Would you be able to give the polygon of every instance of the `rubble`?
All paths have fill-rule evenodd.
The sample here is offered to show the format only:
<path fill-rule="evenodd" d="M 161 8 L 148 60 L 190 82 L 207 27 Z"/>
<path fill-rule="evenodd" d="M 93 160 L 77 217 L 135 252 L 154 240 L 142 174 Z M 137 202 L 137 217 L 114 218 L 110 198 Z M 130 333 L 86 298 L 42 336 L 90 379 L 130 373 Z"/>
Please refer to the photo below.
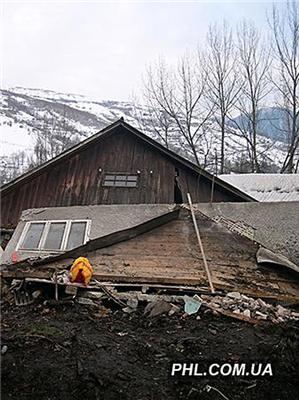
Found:
<path fill-rule="evenodd" d="M 158 316 L 162 314 L 168 313 L 171 311 L 172 307 L 172 305 L 164 300 L 159 300 L 155 301 L 148 303 L 149 304 L 145 307 L 144 314 L 150 316 L 148 317 L 153 317 Z"/>
<path fill-rule="evenodd" d="M 112 313 L 114 308 L 118 309 L 121 308 L 124 313 L 130 314 L 145 306 L 143 314 L 153 317 L 163 314 L 173 315 L 180 312 L 184 318 L 194 314 L 206 313 L 210 313 L 214 315 L 223 315 L 235 318 L 244 321 L 255 323 L 266 321 L 274 323 L 280 323 L 292 320 L 299 320 L 299 312 L 285 307 L 280 304 L 270 304 L 260 298 L 255 299 L 236 291 L 226 293 L 221 293 L 211 294 L 207 293 L 199 295 L 197 294 L 192 295 L 184 293 L 180 294 L 174 294 L 166 290 L 163 292 L 154 292 L 152 287 L 146 286 L 142 286 L 141 290 L 118 291 L 117 288 L 110 283 L 101 283 L 97 282 L 91 287 L 66 284 L 64 291 L 65 295 L 58 300 L 62 302 L 72 294 L 71 302 L 76 302 L 82 305 L 99 307 L 103 306 L 107 307 L 104 313 L 99 313 L 99 315 L 106 314 L 108 309 Z M 42 285 L 47 283 L 44 279 L 38 288 L 36 280 L 32 289 L 28 286 L 28 282 L 14 279 L 9 285 L 7 282 L 2 282 L 2 302 L 13 303 L 17 305 L 27 305 L 35 302 L 45 295 L 47 290 Z M 49 293 L 54 293 L 51 289 Z M 52 301 L 48 298 L 47 302 Z"/>
<path fill-rule="evenodd" d="M 217 312 L 224 311 L 221 313 L 230 312 L 236 315 L 242 315 L 249 320 L 259 320 L 270 321 L 275 323 L 280 322 L 284 322 L 288 320 L 295 320 L 299 319 L 299 313 L 291 311 L 280 305 L 274 305 L 266 303 L 265 301 L 259 298 L 255 299 L 249 297 L 238 292 L 231 292 L 226 294 L 226 296 L 219 296 L 213 297 L 205 295 L 201 296 L 203 300 L 203 304 Z"/>

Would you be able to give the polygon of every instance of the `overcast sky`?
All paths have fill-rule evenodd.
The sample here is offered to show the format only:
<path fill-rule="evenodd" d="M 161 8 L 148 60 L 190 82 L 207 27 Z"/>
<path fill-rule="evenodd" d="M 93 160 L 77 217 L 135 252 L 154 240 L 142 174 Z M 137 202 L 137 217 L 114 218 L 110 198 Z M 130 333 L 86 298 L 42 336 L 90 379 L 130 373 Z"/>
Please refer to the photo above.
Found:
<path fill-rule="evenodd" d="M 91 95 L 99 99 L 126 100 L 130 99 L 133 92 L 137 93 L 146 66 L 162 56 L 169 62 L 173 62 L 187 49 L 195 48 L 205 37 L 209 23 L 220 21 L 225 18 L 232 24 L 245 17 L 254 20 L 258 26 L 264 29 L 266 24 L 265 12 L 270 9 L 272 1 L 233 2 L 219 1 L 179 1 L 106 1 L 28 1 L 0 0 L 2 9 L 1 33 L 2 47 L 1 53 L 2 73 L 2 86 L 6 88 L 16 86 L 50 89 L 58 91 Z"/>

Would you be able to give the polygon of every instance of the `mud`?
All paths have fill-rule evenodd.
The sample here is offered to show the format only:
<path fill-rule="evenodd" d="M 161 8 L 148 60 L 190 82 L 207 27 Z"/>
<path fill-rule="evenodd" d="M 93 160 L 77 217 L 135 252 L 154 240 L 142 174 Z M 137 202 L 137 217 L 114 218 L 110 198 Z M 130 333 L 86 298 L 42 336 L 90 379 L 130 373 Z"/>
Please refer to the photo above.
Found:
<path fill-rule="evenodd" d="M 299 326 L 294 324 L 256 326 L 201 311 L 197 315 L 184 318 L 180 315 L 164 315 L 152 318 L 144 317 L 142 309 L 128 315 L 119 310 L 107 313 L 106 309 L 75 304 L 59 305 L 45 305 L 41 304 L 21 307 L 2 305 L 2 348 L 5 344 L 8 349 L 2 357 L 2 380 L 1 389 L 2 399 L 60 400 L 65 399 L 146 400 L 169 399 L 224 399 L 222 395 L 213 389 L 206 391 L 207 384 L 217 389 L 229 400 L 264 400 L 295 400 L 299 399 L 298 376 L 298 348 Z M 272 362 L 273 377 L 196 377 L 184 379 L 169 376 L 172 362 L 184 362 L 193 361 L 205 366 L 212 362 Z"/>

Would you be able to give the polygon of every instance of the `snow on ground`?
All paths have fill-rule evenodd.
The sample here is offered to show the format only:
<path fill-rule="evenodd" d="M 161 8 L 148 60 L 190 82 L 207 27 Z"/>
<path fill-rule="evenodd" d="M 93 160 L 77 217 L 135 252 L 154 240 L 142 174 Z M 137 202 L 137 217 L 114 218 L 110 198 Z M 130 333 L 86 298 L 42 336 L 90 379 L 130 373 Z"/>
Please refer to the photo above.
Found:
<path fill-rule="evenodd" d="M 33 138 L 30 134 L 28 130 L 21 124 L 16 123 L 10 118 L 6 117 L 2 117 L 0 121 L 0 130 L 1 134 L 0 145 L 0 156 L 5 156 L 12 153 L 22 150 L 28 151 L 33 148 Z"/>
<path fill-rule="evenodd" d="M 161 140 L 155 130 L 151 116 L 143 106 L 134 107 L 133 103 L 104 100 L 101 100 L 83 95 L 61 93 L 50 90 L 23 88 L 18 87 L 9 89 L 0 96 L 0 111 L 1 153 L 9 154 L 33 146 L 33 131 L 44 129 L 47 123 L 49 130 L 53 129 L 53 122 L 57 129 L 65 129 L 65 126 L 82 140 L 122 117 L 130 124 L 140 129 L 146 134 L 157 140 Z M 211 171 L 215 170 L 213 158 L 216 150 L 220 155 L 221 141 L 221 133 L 217 124 L 213 119 L 206 122 L 206 135 L 199 139 L 196 147 L 203 165 Z M 237 135 L 237 131 L 230 127 L 225 137 L 225 148 L 226 158 L 233 163 L 239 160 L 240 156 L 247 156 L 247 144 L 245 139 Z M 282 164 L 284 157 L 284 144 L 278 142 L 274 143 L 269 139 L 259 136 L 258 141 L 259 153 L 264 154 L 269 163 L 273 162 L 278 165 Z M 170 147 L 181 155 L 192 160 L 194 156 L 186 147 L 179 132 L 173 132 L 170 139 Z M 198 125 L 194 120 L 194 130 Z M 10 125 L 6 124 L 9 117 Z M 139 120 L 142 115 L 142 125 Z"/>
<path fill-rule="evenodd" d="M 219 178 L 245 192 L 259 201 L 264 202 L 289 201 L 299 201 L 299 174 L 233 174 L 225 175 L 219 175 Z"/>

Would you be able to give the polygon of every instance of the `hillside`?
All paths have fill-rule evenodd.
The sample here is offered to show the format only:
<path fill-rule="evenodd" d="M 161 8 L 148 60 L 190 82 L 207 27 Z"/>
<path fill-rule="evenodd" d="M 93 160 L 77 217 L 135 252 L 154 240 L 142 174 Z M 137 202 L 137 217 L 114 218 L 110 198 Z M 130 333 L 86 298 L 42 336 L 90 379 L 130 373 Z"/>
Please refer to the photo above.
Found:
<path fill-rule="evenodd" d="M 30 89 L 17 87 L 7 90 L 1 90 L 0 111 L 1 149 L 0 155 L 2 164 L 9 165 L 11 154 L 24 149 L 27 154 L 32 154 L 36 133 L 46 129 L 50 132 L 67 131 L 75 143 L 93 134 L 118 119 L 122 117 L 130 124 L 142 130 L 154 139 L 160 140 L 149 114 L 142 106 L 135 106 L 130 102 L 124 102 L 94 99 L 81 95 L 60 93 L 50 90 Z M 204 166 L 213 171 L 214 167 L 209 161 L 214 155 L 216 149 L 219 155 L 220 145 L 220 134 L 218 126 L 214 120 L 209 120 L 205 127 L 206 133 L 198 144 L 198 151 L 202 160 L 206 161 Z M 280 165 L 284 157 L 285 144 L 264 136 L 258 136 L 259 151 L 264 154 L 265 161 L 270 164 Z M 227 137 L 225 143 L 227 161 L 231 163 L 237 162 L 246 152 L 246 140 L 238 135 L 238 130 L 228 125 Z M 172 132 L 170 146 L 182 155 L 188 158 L 192 158 L 186 149 L 183 141 L 178 132 Z"/>

